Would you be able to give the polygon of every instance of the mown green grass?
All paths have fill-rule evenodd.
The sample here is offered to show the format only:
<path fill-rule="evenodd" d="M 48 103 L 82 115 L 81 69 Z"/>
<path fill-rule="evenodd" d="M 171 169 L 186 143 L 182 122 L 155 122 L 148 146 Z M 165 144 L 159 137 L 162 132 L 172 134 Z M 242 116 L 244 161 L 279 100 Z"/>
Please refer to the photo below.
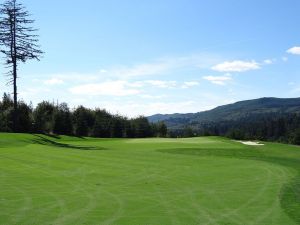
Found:
<path fill-rule="evenodd" d="M 233 225 L 262 224 L 295 225 L 300 223 L 300 147 L 265 142 L 265 146 L 247 146 L 227 139 L 214 137 L 183 139 L 104 139 L 61 137 L 21 134 L 0 134 L 0 224 L 20 224 L 24 225 L 45 224 L 117 224 L 139 225 L 164 224 L 208 224 Z"/>

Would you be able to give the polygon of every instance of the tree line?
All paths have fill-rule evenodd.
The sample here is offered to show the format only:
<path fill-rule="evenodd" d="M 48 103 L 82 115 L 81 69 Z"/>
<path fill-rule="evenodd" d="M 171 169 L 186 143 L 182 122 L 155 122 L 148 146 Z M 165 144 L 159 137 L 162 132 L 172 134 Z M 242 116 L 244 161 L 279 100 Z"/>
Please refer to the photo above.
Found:
<path fill-rule="evenodd" d="M 86 136 L 104 138 L 133 138 L 156 137 L 167 137 L 167 127 L 163 122 L 155 123 L 150 123 L 146 117 L 142 116 L 132 119 L 119 115 L 114 115 L 102 109 L 90 109 L 80 106 L 71 110 L 66 103 L 55 104 L 48 101 L 44 101 L 38 104 L 35 108 L 30 104 L 29 105 L 22 101 L 18 101 L 17 112 L 18 115 L 16 125 L 14 125 L 14 101 L 8 94 L 4 94 L 2 99 L 0 102 L 0 132 L 38 133 L 65 135 Z"/>
<path fill-rule="evenodd" d="M 276 113 L 254 114 L 250 114 L 245 117 L 235 120 L 227 120 L 215 122 L 209 122 L 190 124 L 186 125 L 184 129 L 169 129 L 169 137 L 184 137 L 207 136 L 224 136 L 232 139 L 245 140 L 252 140 L 273 141 L 285 143 L 294 144 L 300 145 L 300 115 L 297 113 L 282 113 L 278 112 Z"/>

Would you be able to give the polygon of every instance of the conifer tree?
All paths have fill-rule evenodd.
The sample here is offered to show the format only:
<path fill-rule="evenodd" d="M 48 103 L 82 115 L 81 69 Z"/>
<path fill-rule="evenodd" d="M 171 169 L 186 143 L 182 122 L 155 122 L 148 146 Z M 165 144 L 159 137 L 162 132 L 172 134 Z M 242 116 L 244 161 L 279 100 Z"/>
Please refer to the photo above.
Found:
<path fill-rule="evenodd" d="M 7 77 L 9 77 L 8 84 L 13 84 L 13 99 L 14 103 L 13 124 L 13 129 L 16 133 L 17 129 L 17 123 L 18 117 L 17 113 L 18 101 L 17 85 L 18 73 L 18 63 L 21 62 L 25 63 L 27 60 L 34 59 L 39 60 L 43 52 L 40 50 L 40 46 L 38 44 L 38 37 L 35 33 L 37 30 L 30 26 L 35 22 L 29 18 L 29 13 L 22 4 L 18 3 L 17 4 L 17 0 L 8 0 L 0 6 L 0 50 L 4 55 L 5 60 L 5 64 L 8 69 Z"/>

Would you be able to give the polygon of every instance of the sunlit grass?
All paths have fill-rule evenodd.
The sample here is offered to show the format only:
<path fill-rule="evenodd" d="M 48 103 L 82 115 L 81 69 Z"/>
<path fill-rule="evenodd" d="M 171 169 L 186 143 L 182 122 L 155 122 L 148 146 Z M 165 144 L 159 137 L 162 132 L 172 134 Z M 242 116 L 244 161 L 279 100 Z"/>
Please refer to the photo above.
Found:
<path fill-rule="evenodd" d="M 19 134 L 0 134 L 0 224 L 159 224 L 265 224 L 286 224 L 291 225 L 300 223 L 300 185 L 299 181 L 300 161 L 300 149 L 295 146 L 267 143 L 263 146 L 247 146 L 227 139 L 215 137 L 180 139 L 101 139 Z"/>

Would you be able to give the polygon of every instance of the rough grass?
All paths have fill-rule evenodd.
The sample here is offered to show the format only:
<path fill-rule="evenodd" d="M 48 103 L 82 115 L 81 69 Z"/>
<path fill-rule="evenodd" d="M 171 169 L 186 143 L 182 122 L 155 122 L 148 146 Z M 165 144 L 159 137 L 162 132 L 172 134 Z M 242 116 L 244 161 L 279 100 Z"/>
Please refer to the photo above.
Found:
<path fill-rule="evenodd" d="M 209 224 L 214 225 L 279 224 L 295 225 L 300 223 L 300 147 L 268 143 L 263 146 L 247 146 L 227 139 L 214 137 L 185 139 L 101 139 L 19 134 L 0 134 L 0 224 L 90 224 Z"/>

